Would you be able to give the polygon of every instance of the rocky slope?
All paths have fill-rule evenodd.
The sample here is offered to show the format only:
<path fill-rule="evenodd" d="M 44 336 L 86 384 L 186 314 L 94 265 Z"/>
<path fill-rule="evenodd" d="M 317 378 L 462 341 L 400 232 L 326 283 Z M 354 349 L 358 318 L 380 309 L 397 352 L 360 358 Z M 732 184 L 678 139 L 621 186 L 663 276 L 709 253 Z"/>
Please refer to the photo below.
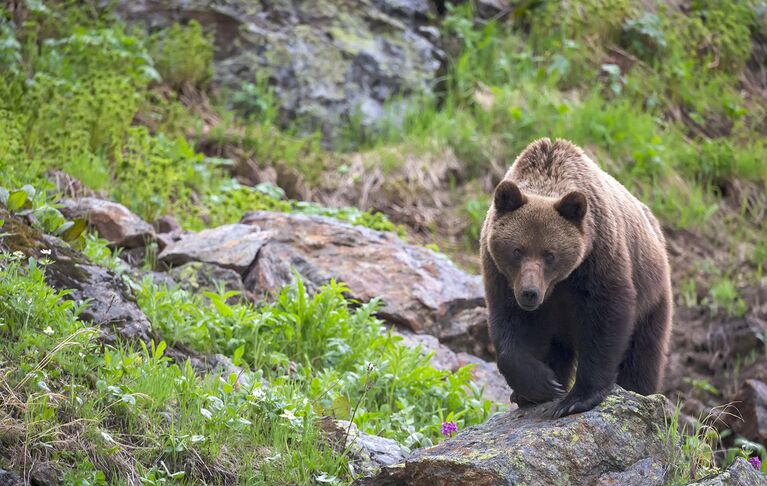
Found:
<path fill-rule="evenodd" d="M 383 103 L 396 96 L 406 96 L 427 92 L 435 82 L 444 56 L 438 45 L 439 31 L 428 21 L 433 12 L 427 0 L 346 2 L 340 1 L 300 2 L 260 2 L 207 0 L 159 2 L 147 0 L 138 2 L 121 2 L 118 11 L 123 17 L 155 29 L 180 21 L 198 20 L 208 31 L 216 33 L 216 81 L 228 87 L 239 87 L 245 83 L 257 83 L 265 73 L 276 94 L 284 120 L 304 119 L 312 126 L 320 126 L 327 137 L 335 137 L 339 119 L 357 117 L 364 126 L 379 121 L 385 116 Z"/>

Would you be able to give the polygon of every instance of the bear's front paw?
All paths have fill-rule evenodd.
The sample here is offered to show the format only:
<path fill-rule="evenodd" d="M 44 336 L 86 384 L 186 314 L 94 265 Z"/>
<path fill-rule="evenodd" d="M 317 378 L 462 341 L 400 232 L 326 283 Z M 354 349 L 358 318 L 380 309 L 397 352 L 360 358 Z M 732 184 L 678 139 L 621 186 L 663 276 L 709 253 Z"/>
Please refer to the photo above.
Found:
<path fill-rule="evenodd" d="M 554 419 L 577 413 L 585 412 L 592 409 L 597 405 L 602 402 L 606 395 L 606 391 L 600 391 L 587 394 L 579 393 L 573 390 L 558 403 L 554 407 L 551 414 Z"/>
<path fill-rule="evenodd" d="M 533 386 L 529 388 L 522 394 L 517 390 L 513 391 L 510 397 L 511 401 L 516 403 L 521 408 L 537 404 L 548 402 L 565 395 L 566 391 L 564 387 L 553 378 L 549 378 L 548 382 L 538 382 Z"/>

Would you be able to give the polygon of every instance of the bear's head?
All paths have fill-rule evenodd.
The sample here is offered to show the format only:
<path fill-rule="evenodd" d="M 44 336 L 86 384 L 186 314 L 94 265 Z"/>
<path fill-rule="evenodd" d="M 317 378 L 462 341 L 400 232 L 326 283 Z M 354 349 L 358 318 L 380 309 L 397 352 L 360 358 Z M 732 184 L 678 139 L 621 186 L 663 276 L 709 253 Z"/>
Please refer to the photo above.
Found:
<path fill-rule="evenodd" d="M 496 188 L 494 196 L 494 216 L 489 220 L 487 230 L 487 249 L 500 272 L 507 278 L 519 306 L 528 312 L 537 309 L 547 298 L 556 284 L 569 276 L 583 261 L 587 245 L 584 227 L 588 205 L 586 197 L 582 192 L 574 191 L 557 198 L 522 193 L 516 184 L 505 179 Z"/>

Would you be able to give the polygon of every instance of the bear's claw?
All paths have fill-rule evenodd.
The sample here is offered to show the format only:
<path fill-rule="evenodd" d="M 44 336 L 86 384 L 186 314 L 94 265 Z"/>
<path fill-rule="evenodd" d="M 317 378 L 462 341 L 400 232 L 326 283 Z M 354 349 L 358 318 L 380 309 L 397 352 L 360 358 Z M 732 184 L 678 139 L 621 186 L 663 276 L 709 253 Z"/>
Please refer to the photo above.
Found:
<path fill-rule="evenodd" d="M 585 412 L 592 409 L 604 399 L 605 393 L 595 393 L 585 396 L 579 394 L 575 394 L 571 393 L 562 399 L 559 403 L 555 405 L 552 411 L 552 418 L 556 419 L 577 413 Z"/>

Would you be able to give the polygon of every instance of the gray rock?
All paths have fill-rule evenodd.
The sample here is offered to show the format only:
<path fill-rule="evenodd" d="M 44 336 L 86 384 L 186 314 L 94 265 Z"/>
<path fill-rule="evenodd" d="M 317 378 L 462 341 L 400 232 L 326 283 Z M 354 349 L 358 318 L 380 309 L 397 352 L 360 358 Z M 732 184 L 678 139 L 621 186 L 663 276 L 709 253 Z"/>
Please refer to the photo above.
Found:
<path fill-rule="evenodd" d="M 749 379 L 742 383 L 740 390 L 720 418 L 736 433 L 756 442 L 767 443 L 767 384 L 755 379 Z"/>
<path fill-rule="evenodd" d="M 61 211 L 69 219 L 80 218 L 86 219 L 90 225 L 94 227 L 101 237 L 118 247 L 130 248 L 143 247 L 147 242 L 155 240 L 155 232 L 151 226 L 121 204 L 90 197 L 85 197 L 77 199 L 63 199 Z"/>
<path fill-rule="evenodd" d="M 182 229 L 180 225 L 175 217 L 171 215 L 166 215 L 162 216 L 155 221 L 153 226 L 158 234 L 170 234 L 174 236 L 181 234 Z"/>
<path fill-rule="evenodd" d="M 353 470 L 353 475 L 369 475 L 375 473 L 379 468 L 400 462 L 410 453 L 409 449 L 392 439 L 376 436 L 361 432 L 356 426 L 347 421 L 334 419 L 330 417 L 324 417 L 319 420 L 320 428 L 338 452 L 346 451 L 350 457 L 350 466 Z"/>
<path fill-rule="evenodd" d="M 477 15 L 481 18 L 486 19 L 495 18 L 499 18 L 511 12 L 510 2 L 507 0 L 476 0 Z"/>
<path fill-rule="evenodd" d="M 691 483 L 687 486 L 767 486 L 767 477 L 758 471 L 743 458 L 737 458 L 731 466 L 725 471 L 719 474 L 709 476 L 696 482 Z"/>
<path fill-rule="evenodd" d="M 652 461 L 640 462 L 646 459 L 663 457 L 663 444 L 656 427 L 664 422 L 665 398 L 659 395 L 644 397 L 616 387 L 601 405 L 590 411 L 555 420 L 543 418 L 552 404 L 495 415 L 484 424 L 468 428 L 436 446 L 419 450 L 401 463 L 385 467 L 376 475 L 356 481 L 356 485 L 416 485 L 429 484 L 450 485 L 577 484 L 609 484 L 615 473 L 623 473 L 625 478 L 644 476 L 651 479 L 658 472 Z"/>
<path fill-rule="evenodd" d="M 624 471 L 620 472 L 611 472 L 601 475 L 596 484 L 598 486 L 662 486 L 664 482 L 666 467 L 660 458 L 648 457 L 637 462 Z"/>
<path fill-rule="evenodd" d="M 270 212 L 246 213 L 241 224 L 270 237 L 259 240 L 258 257 L 245 277 L 245 288 L 256 293 L 275 292 L 293 280 L 292 268 L 301 275 L 310 291 L 334 279 L 348 284 L 351 296 L 359 301 L 366 302 L 379 297 L 384 301 L 379 313 L 383 319 L 416 332 L 431 334 L 440 339 L 448 334 L 452 342 L 472 338 L 469 328 L 455 328 L 461 322 L 458 317 L 465 310 L 484 306 L 483 288 L 479 277 L 469 275 L 458 269 L 445 257 L 422 247 L 405 244 L 395 235 L 359 227 L 322 217 Z M 257 253 L 253 244 L 248 255 Z M 218 237 L 229 239 L 222 230 Z M 245 230 L 237 229 L 241 234 L 248 234 Z"/>
<path fill-rule="evenodd" d="M 233 270 L 217 266 L 213 264 L 200 262 L 191 262 L 175 268 L 168 272 L 171 278 L 178 283 L 180 287 L 193 292 L 202 291 L 217 291 L 219 285 L 223 285 L 227 291 L 233 291 L 244 292 L 244 287 L 240 274 Z"/>
<path fill-rule="evenodd" d="M 0 469 L 0 486 L 21 486 L 25 483 L 17 473 Z"/>
<path fill-rule="evenodd" d="M 205 230 L 198 233 L 191 233 L 183 235 L 178 242 L 164 249 L 159 255 L 159 260 L 167 264 L 176 266 L 195 261 L 210 263 L 233 270 L 241 274 L 249 269 L 261 249 L 271 237 L 271 233 L 250 225 L 232 224 Z"/>
<path fill-rule="evenodd" d="M 246 83 L 256 83 L 259 76 L 266 74 L 277 98 L 284 120 L 305 119 L 311 127 L 320 127 L 326 136 L 333 137 L 338 123 L 358 113 L 363 124 L 370 125 L 383 117 L 383 104 L 391 98 L 430 90 L 441 64 L 442 53 L 420 28 L 428 25 L 430 6 L 426 0 L 363 0 L 352 2 L 342 0 L 253 2 L 244 0 L 146 0 L 130 1 L 120 0 L 118 4 L 118 15 L 151 28 L 164 27 L 174 22 L 197 19 L 207 31 L 216 33 L 215 81 L 234 89 Z"/>
<path fill-rule="evenodd" d="M 440 325 L 441 329 L 440 340 L 452 349 L 469 353 L 490 361 L 494 360 L 495 354 L 490 338 L 487 320 L 488 316 L 486 307 L 470 307 L 458 312 L 448 320 L 442 321 Z"/>

